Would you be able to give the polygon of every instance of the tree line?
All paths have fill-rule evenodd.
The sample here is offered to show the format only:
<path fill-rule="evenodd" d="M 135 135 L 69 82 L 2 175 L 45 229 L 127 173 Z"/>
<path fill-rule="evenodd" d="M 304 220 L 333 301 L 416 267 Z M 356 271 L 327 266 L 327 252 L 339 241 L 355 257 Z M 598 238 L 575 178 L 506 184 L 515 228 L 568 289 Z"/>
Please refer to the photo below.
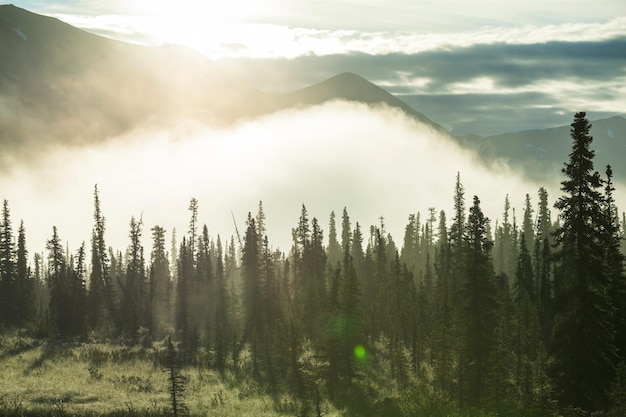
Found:
<path fill-rule="evenodd" d="M 147 345 L 170 336 L 177 341 L 187 363 L 227 372 L 246 372 L 275 395 L 286 391 L 301 399 L 306 412 L 319 414 L 322 398 L 351 407 L 374 407 L 367 393 L 384 379 L 394 408 L 433 398 L 463 407 L 525 410 L 538 415 L 617 410 L 626 406 L 624 363 L 626 355 L 626 283 L 624 275 L 623 231 L 615 202 L 611 166 L 602 177 L 594 168 L 590 124 L 581 111 L 571 125 L 572 149 L 563 169 L 562 195 L 556 200 L 554 218 L 546 189 L 539 188 L 535 207 L 527 194 L 520 225 L 506 196 L 501 220 L 493 223 L 482 213 L 480 198 L 473 196 L 468 206 L 460 173 L 456 177 L 451 214 L 431 208 L 423 219 L 420 213 L 409 215 L 401 247 L 385 229 L 384 218 L 367 232 L 343 209 L 340 218 L 331 212 L 326 237 L 318 219 L 310 216 L 305 205 L 292 232 L 292 246 L 288 254 L 273 249 L 268 239 L 262 202 L 247 218 L 244 230 L 226 241 L 210 236 L 206 225 L 199 226 L 197 199 L 189 202 L 189 227 L 179 243 L 174 232 L 169 247 L 164 227 L 151 227 L 152 246 L 147 260 L 142 242 L 143 220 L 132 218 L 129 225 L 129 246 L 123 253 L 107 246 L 98 190 L 94 190 L 94 220 L 89 251 L 84 244 L 74 253 L 63 247 L 56 226 L 46 247 L 46 256 L 38 253 L 29 261 L 23 221 L 15 242 L 8 202 L 4 201 L 0 226 L 0 320 L 5 329 L 22 328 L 39 337 L 112 336 Z"/>

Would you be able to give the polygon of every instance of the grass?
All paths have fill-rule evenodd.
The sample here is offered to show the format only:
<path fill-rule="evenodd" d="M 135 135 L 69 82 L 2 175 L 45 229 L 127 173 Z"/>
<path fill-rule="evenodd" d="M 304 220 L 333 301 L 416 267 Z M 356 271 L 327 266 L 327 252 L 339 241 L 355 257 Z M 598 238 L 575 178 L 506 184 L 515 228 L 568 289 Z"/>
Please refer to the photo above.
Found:
<path fill-rule="evenodd" d="M 145 348 L 99 343 L 58 342 L 44 341 L 20 337 L 0 337 L 0 415 L 34 416 L 161 416 L 170 414 L 167 379 L 159 360 L 164 351 L 160 348 Z M 185 400 L 191 416 L 273 416 L 296 415 L 300 410 L 300 406 L 287 396 L 275 399 L 264 393 L 252 382 L 238 379 L 229 373 L 223 378 L 215 371 L 187 366 L 180 371 L 188 378 Z M 326 403 L 326 416 L 340 415 Z"/>

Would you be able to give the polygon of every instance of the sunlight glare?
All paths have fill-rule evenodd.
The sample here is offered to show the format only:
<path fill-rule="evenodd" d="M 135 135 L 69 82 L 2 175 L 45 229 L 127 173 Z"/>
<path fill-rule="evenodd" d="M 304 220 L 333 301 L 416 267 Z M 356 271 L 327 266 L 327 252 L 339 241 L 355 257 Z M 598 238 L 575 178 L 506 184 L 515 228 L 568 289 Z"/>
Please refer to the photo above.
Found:
<path fill-rule="evenodd" d="M 149 31 L 157 36 L 160 43 L 169 43 L 185 45 L 204 53 L 209 48 L 214 50 L 225 44 L 232 42 L 233 29 L 242 24 L 254 20 L 265 7 L 270 7 L 271 0 L 237 0 L 221 1 L 183 0 L 179 2 L 160 0 L 151 1 L 145 0 L 134 0 L 129 7 L 132 13 L 139 16 L 147 16 L 151 18 L 152 26 Z"/>

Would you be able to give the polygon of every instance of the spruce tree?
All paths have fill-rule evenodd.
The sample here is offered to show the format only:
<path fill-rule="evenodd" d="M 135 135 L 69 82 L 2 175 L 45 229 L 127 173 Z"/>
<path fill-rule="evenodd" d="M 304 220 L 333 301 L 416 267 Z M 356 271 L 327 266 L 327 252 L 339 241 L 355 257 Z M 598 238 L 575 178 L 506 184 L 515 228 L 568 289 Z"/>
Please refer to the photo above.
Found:
<path fill-rule="evenodd" d="M 337 267 L 337 265 L 341 260 L 341 248 L 337 237 L 336 216 L 333 210 L 330 215 L 329 226 L 328 244 L 327 249 L 328 262 L 331 269 Z"/>
<path fill-rule="evenodd" d="M 436 278 L 435 291 L 435 304 L 434 327 L 432 340 L 433 352 L 434 384 L 437 390 L 448 395 L 452 396 L 454 392 L 454 365 L 456 358 L 458 339 L 458 329 L 452 297 L 451 278 L 451 252 L 447 234 L 445 211 L 441 210 L 439 220 L 439 240 L 438 240 L 434 266 Z"/>
<path fill-rule="evenodd" d="M 96 329 L 101 326 L 112 320 L 119 332 L 123 328 L 118 312 L 116 294 L 111 273 L 111 263 L 105 240 L 105 219 L 101 211 L 99 193 L 97 185 L 94 188 L 94 227 L 92 231 L 92 252 L 90 286 L 89 288 L 91 324 L 92 328 Z"/>
<path fill-rule="evenodd" d="M 615 330 L 616 337 L 615 342 L 619 362 L 626 362 L 626 280 L 624 268 L 624 262 L 625 258 L 621 248 L 621 242 L 623 238 L 620 232 L 620 226 L 618 216 L 618 211 L 614 200 L 613 193 L 615 189 L 612 181 L 613 173 L 610 165 L 606 167 L 606 178 L 604 190 L 605 203 L 604 208 L 603 246 L 605 251 L 604 256 L 604 263 L 609 283 L 609 292 L 614 309 L 613 325 Z"/>
<path fill-rule="evenodd" d="M 535 263 L 536 292 L 538 309 L 543 345 L 547 346 L 551 337 L 552 332 L 553 310 L 553 284 L 551 270 L 551 249 L 552 243 L 551 226 L 551 216 L 548 204 L 548 194 L 544 187 L 539 189 L 539 197 L 538 214 L 535 238 L 536 238 L 534 255 Z"/>
<path fill-rule="evenodd" d="M 602 181 L 593 164 L 594 152 L 591 148 L 592 137 L 589 133 L 591 126 L 584 112 L 578 112 L 574 117 L 570 132 L 573 142 L 569 160 L 563 169 L 566 178 L 561 184 L 562 195 L 554 206 L 560 210 L 561 225 L 556 233 L 558 267 L 557 274 L 556 312 L 553 335 L 552 352 L 554 359 L 552 374 L 556 384 L 561 405 L 581 408 L 588 411 L 604 410 L 608 405 L 607 392 L 614 377 L 616 354 L 612 305 L 609 292 L 611 282 L 604 260 L 605 242 L 603 229 L 605 225 L 604 198 L 600 190 Z"/>
<path fill-rule="evenodd" d="M 10 325 L 18 324 L 16 283 L 17 277 L 17 268 L 15 254 L 15 248 L 8 200 L 3 200 L 2 219 L 0 223 L 0 322 Z"/>
<path fill-rule="evenodd" d="M 169 263 L 165 247 L 165 230 L 159 226 L 155 226 L 151 229 L 153 239 L 149 277 L 149 289 L 148 328 L 153 339 L 159 338 L 163 336 L 163 330 L 171 323 L 170 319 L 171 313 L 170 303 L 171 297 L 171 280 Z"/>
<path fill-rule="evenodd" d="M 534 276 L 530 252 L 526 245 L 525 235 L 522 231 L 520 242 L 520 248 L 513 289 L 515 314 L 515 341 L 514 350 L 516 358 L 515 380 L 521 403 L 526 410 L 531 403 L 536 385 L 536 377 L 539 371 L 537 361 L 540 348 L 539 344 L 540 336 L 538 311 L 536 302 Z"/>
<path fill-rule="evenodd" d="M 26 246 L 26 239 L 24 223 L 21 221 L 18 233 L 18 237 L 16 259 L 16 280 L 15 284 L 16 302 L 16 325 L 22 326 L 29 322 L 34 316 L 35 283 L 32 277 L 27 263 L 28 252 Z"/>
<path fill-rule="evenodd" d="M 66 258 L 60 239 L 58 235 L 56 226 L 53 226 L 53 237 L 47 241 L 46 247 L 48 251 L 48 285 L 50 292 L 50 305 L 49 309 L 52 322 L 58 332 L 63 335 L 69 335 L 71 327 L 69 311 L 69 287 Z"/>
<path fill-rule="evenodd" d="M 143 253 L 143 247 L 141 243 L 142 229 L 142 221 L 137 221 L 132 216 L 130 224 L 130 231 L 129 236 L 131 240 L 128 250 L 128 258 L 126 268 L 126 278 L 124 286 L 124 296 L 122 308 L 124 315 L 124 326 L 127 334 L 134 337 L 141 326 L 145 324 L 143 320 L 145 316 L 144 312 L 147 304 L 145 286 L 145 269 Z"/>
<path fill-rule="evenodd" d="M 480 207 L 480 200 L 474 195 L 473 205 L 470 209 L 464 242 L 466 250 L 464 260 L 465 277 L 462 288 L 463 306 L 462 310 L 463 336 L 463 344 L 460 362 L 460 378 L 462 399 L 465 403 L 476 406 L 485 405 L 488 393 L 492 354 L 494 347 L 494 332 L 497 322 L 497 308 L 496 291 L 490 254 L 492 243 L 488 238 L 486 231 L 487 221 Z"/>

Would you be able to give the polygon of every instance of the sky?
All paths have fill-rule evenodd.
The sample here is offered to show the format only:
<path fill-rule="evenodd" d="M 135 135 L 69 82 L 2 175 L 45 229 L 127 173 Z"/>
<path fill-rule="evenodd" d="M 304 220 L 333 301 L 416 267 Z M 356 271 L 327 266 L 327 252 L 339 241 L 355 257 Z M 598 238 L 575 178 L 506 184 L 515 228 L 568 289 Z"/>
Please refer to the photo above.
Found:
<path fill-rule="evenodd" d="M 16 6 L 58 18 L 83 29 L 128 42 L 152 45 L 171 43 L 186 45 L 220 63 L 251 85 L 266 91 L 292 91 L 350 70 L 389 90 L 455 134 L 489 134 L 570 124 L 574 111 L 587 110 L 590 119 L 626 113 L 626 2 L 620 1 L 493 1 L 315 0 L 231 0 L 227 2 L 189 1 L 30 1 L 17 2 Z M 558 198 L 559 172 L 546 183 L 534 183 L 505 165 L 481 166 L 472 154 L 445 137 L 391 109 L 375 109 L 352 103 L 329 103 L 318 107 L 285 111 L 223 129 L 181 121 L 166 127 L 139 126 L 120 136 L 92 147 L 55 149 L 34 165 L 15 165 L 0 177 L 1 197 L 9 200 L 15 221 L 23 217 L 34 251 L 42 249 L 54 223 L 70 249 L 90 239 L 93 185 L 98 183 L 110 246 L 121 250 L 127 245 L 130 216 L 143 219 L 147 249 L 151 227 L 157 224 L 182 234 L 187 228 L 189 198 L 199 200 L 199 223 L 206 223 L 211 235 L 228 239 L 234 232 L 233 218 L 242 232 L 248 211 L 254 214 L 261 199 L 265 208 L 270 243 L 287 252 L 303 203 L 326 231 L 331 210 L 339 216 L 344 207 L 366 232 L 384 216 L 385 228 L 400 243 L 409 214 L 420 212 L 424 219 L 430 207 L 451 213 L 455 178 L 460 173 L 469 206 L 473 195 L 480 196 L 483 209 L 495 226 L 508 194 L 519 222 L 526 193 L 536 207 L 538 187 L 547 186 L 551 200 Z M 617 186 L 618 201 L 626 202 L 624 187 Z"/>
<path fill-rule="evenodd" d="M 186 0 L 176 2 L 161 0 L 110 1 L 72 0 L 55 2 L 31 0 L 15 4 L 38 13 L 52 15 L 80 28 L 125 41 L 154 45 L 173 43 L 186 45 L 223 64 L 249 84 L 264 91 L 291 91 L 319 82 L 341 72 L 355 72 L 393 93 L 456 135 L 475 134 L 485 135 L 568 124 L 575 111 L 586 110 L 592 119 L 626 113 L 626 2 L 619 0 L 494 1 L 428 0 L 247 0 L 214 1 Z"/>

